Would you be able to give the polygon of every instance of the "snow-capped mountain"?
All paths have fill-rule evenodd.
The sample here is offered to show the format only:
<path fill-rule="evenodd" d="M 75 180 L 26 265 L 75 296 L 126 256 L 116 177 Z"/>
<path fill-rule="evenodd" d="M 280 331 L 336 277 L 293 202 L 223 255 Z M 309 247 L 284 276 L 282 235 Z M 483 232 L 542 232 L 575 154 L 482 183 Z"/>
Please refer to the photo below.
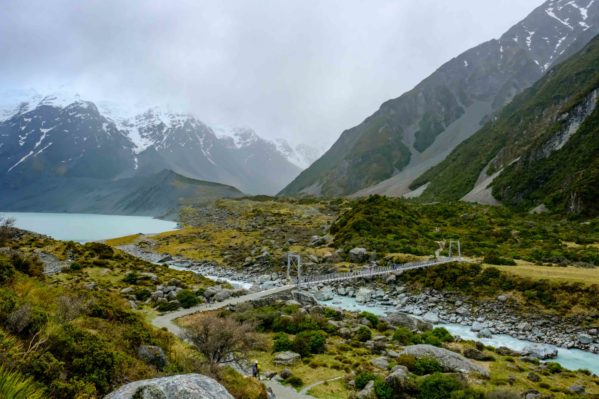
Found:
<path fill-rule="evenodd" d="M 233 129 L 228 134 L 216 133 L 210 127 L 191 115 L 155 107 L 132 115 L 131 109 L 104 102 L 99 106 L 76 95 L 61 93 L 43 96 L 31 91 L 3 94 L 0 106 L 0 180 L 15 186 L 46 176 L 83 177 L 117 179 L 154 174 L 166 169 L 191 178 L 217 182 L 234 186 L 247 193 L 274 194 L 300 172 L 300 168 L 287 159 L 278 149 L 275 143 L 263 139 L 250 129 Z"/>
<path fill-rule="evenodd" d="M 286 139 L 276 139 L 275 141 L 278 151 L 285 155 L 290 161 L 302 169 L 306 169 L 324 153 L 326 149 L 315 147 L 305 144 L 301 144 L 291 145 Z"/>

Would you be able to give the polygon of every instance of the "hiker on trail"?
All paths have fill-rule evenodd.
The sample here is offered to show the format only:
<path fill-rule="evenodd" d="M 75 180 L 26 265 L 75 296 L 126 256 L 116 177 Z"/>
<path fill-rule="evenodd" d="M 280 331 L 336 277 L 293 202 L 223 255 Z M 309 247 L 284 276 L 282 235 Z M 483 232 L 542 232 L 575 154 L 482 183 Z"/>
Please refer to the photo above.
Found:
<path fill-rule="evenodd" d="M 252 365 L 252 376 L 255 378 L 259 378 L 259 366 L 257 361 L 255 360 Z"/>

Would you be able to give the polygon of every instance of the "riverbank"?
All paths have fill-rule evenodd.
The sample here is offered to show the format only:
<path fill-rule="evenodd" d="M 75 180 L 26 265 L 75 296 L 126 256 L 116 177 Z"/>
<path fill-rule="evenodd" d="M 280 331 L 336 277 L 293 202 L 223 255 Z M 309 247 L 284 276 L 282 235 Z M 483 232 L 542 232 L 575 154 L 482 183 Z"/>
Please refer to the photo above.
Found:
<path fill-rule="evenodd" d="M 384 280 L 360 281 L 349 284 L 339 283 L 327 286 L 312 286 L 309 291 L 324 305 L 351 311 L 368 311 L 380 315 L 400 311 L 446 328 L 451 332 L 465 339 L 477 340 L 492 346 L 505 346 L 514 350 L 521 350 L 525 345 L 542 344 L 549 353 L 557 351 L 557 356 L 554 360 L 571 369 L 587 369 L 599 375 L 599 349 L 597 331 L 580 327 L 580 323 L 587 320 L 569 320 L 558 317 L 535 314 L 520 316 L 521 310 L 512 298 L 502 296 L 480 303 L 476 303 L 456 294 L 438 292 L 431 290 L 419 293 L 410 293 L 407 287 L 395 284 L 393 275 Z M 276 273 L 270 275 L 224 268 L 210 262 L 199 262 L 183 258 L 159 254 L 131 245 L 119 247 L 132 255 L 155 263 L 159 262 L 179 270 L 188 270 L 218 281 L 226 281 L 235 287 L 257 291 L 285 285 L 283 276 Z"/>

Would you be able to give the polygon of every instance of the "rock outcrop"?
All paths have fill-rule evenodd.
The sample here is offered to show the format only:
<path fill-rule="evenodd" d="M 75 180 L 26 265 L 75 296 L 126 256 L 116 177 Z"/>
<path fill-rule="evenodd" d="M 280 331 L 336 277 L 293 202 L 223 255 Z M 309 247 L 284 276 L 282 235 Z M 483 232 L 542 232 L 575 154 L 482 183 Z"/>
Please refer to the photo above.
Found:
<path fill-rule="evenodd" d="M 107 395 L 104 399 L 132 399 L 134 398 L 153 399 L 233 399 L 233 396 L 221 385 L 214 379 L 198 374 L 185 374 L 153 379 L 136 381 L 125 385 L 113 392 Z"/>
<path fill-rule="evenodd" d="M 437 347 L 430 345 L 423 344 L 421 345 L 414 345 L 406 347 L 401 353 L 402 354 L 411 355 L 417 358 L 423 358 L 427 357 L 436 359 L 447 372 L 457 372 L 468 373 L 472 372 L 487 376 L 489 375 L 488 370 L 472 362 L 463 356 L 459 354 L 446 349 Z"/>

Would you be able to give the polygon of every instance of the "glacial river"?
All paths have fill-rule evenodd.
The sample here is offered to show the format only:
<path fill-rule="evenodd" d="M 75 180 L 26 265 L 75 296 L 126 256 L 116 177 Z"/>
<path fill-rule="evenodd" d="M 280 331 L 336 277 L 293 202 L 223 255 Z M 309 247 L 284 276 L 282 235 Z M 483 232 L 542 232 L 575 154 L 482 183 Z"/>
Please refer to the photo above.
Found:
<path fill-rule="evenodd" d="M 517 351 L 522 350 L 525 346 L 534 345 L 535 343 L 515 338 L 508 335 L 499 334 L 494 335 L 490 338 L 478 338 L 476 332 L 472 331 L 469 326 L 454 324 L 436 324 L 435 327 L 444 327 L 453 335 L 468 340 L 476 340 L 490 346 L 497 347 L 503 346 Z M 595 374 L 599 375 L 599 354 L 595 354 L 577 349 L 569 349 L 558 347 L 551 345 L 545 345 L 549 347 L 556 348 L 558 352 L 557 358 L 549 360 L 559 363 L 564 367 L 571 370 L 584 369 L 589 370 Z M 326 301 L 320 301 L 322 305 L 349 311 L 367 311 L 380 316 L 384 316 L 391 308 L 383 306 L 371 306 L 358 303 L 355 298 L 339 296 L 336 295 L 332 300 Z M 229 283 L 235 287 L 249 289 L 253 284 L 246 281 L 237 280 L 208 275 L 204 276 L 217 281 Z M 184 270 L 187 268 L 172 266 L 169 266 L 180 270 Z"/>
<path fill-rule="evenodd" d="M 505 346 L 513 350 L 521 350 L 527 345 L 535 344 L 528 341 L 517 339 L 507 335 L 500 334 L 494 335 L 490 338 L 477 338 L 476 332 L 472 331 L 469 326 L 454 324 L 436 324 L 435 327 L 444 327 L 453 335 L 468 340 L 476 340 L 493 347 Z M 577 349 L 569 349 L 558 347 L 551 345 L 544 345 L 549 347 L 556 348 L 558 352 L 557 358 L 549 360 L 559 363 L 566 368 L 572 370 L 583 369 L 587 369 L 595 374 L 599 375 L 599 354 L 595 354 Z M 376 315 L 384 316 L 389 309 L 381 306 L 369 306 L 360 304 L 356 302 L 355 298 L 337 296 L 331 301 L 321 302 L 328 306 L 345 310 L 354 311 L 368 311 Z"/>
<path fill-rule="evenodd" d="M 42 234 L 61 240 L 68 240 L 80 242 L 85 242 L 101 240 L 140 233 L 146 234 L 157 233 L 177 229 L 177 223 L 158 219 L 152 217 L 90 214 L 64 213 L 11 212 L 0 212 L 0 216 L 14 218 L 16 227 Z"/>

